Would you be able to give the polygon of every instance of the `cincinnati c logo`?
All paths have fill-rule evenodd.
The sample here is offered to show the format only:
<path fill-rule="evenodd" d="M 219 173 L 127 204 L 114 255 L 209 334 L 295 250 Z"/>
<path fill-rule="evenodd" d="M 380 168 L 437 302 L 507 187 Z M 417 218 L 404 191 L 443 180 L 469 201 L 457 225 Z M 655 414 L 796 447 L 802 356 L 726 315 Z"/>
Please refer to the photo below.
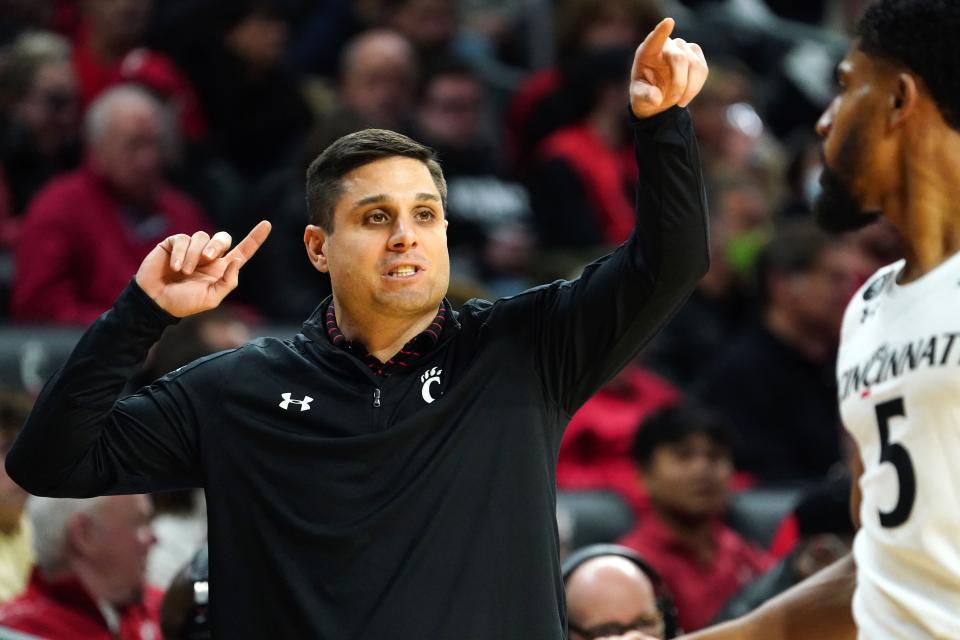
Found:
<path fill-rule="evenodd" d="M 431 386 L 436 383 L 440 383 L 440 376 L 442 373 L 442 369 L 434 367 L 425 372 L 421 377 L 420 380 L 423 384 L 421 391 L 423 400 L 427 403 L 432 403 L 437 398 L 434 398 L 431 392 Z"/>

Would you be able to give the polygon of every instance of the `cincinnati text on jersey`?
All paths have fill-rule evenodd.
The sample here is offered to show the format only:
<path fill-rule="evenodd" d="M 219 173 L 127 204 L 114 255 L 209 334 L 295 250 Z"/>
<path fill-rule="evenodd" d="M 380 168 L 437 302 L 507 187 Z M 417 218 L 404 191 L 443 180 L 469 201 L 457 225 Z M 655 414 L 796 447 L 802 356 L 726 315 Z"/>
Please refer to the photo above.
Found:
<path fill-rule="evenodd" d="M 943 366 L 949 363 L 955 340 L 960 335 L 960 331 L 936 334 L 897 345 L 883 344 L 877 348 L 871 356 L 862 363 L 846 369 L 838 375 L 838 394 L 841 401 L 846 399 L 849 395 L 896 377 L 923 365 L 930 367 Z"/>

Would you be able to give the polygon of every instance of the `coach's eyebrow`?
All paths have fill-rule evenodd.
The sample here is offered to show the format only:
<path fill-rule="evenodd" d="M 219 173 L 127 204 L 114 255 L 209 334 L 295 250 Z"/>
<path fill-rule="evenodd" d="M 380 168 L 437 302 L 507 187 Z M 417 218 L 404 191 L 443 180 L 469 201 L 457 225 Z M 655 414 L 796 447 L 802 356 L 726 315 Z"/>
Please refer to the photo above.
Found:
<path fill-rule="evenodd" d="M 372 204 L 380 204 L 394 200 L 389 195 L 380 193 L 382 194 L 372 194 L 359 199 L 354 204 L 354 208 L 356 208 Z"/>

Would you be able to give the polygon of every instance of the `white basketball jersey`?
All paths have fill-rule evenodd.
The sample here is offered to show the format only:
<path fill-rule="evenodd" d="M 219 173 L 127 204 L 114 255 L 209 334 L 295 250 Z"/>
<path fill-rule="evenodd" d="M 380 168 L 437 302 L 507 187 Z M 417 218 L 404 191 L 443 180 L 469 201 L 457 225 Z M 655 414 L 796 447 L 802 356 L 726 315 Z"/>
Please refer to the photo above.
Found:
<path fill-rule="evenodd" d="M 844 318 L 838 362 L 838 390 L 842 419 L 858 446 L 865 470 L 861 479 L 861 528 L 853 545 L 859 578 L 853 604 L 860 640 L 891 640 L 960 639 L 960 254 L 956 254 L 922 278 L 902 286 L 896 282 L 904 261 L 882 268 L 859 290 L 849 305 Z"/>

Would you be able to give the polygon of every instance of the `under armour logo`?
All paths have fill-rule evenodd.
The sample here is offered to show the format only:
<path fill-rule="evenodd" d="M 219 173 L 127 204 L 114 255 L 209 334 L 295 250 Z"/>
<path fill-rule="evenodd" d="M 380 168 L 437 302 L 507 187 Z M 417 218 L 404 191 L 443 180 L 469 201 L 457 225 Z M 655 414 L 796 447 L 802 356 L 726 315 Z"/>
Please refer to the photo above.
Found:
<path fill-rule="evenodd" d="M 442 370 L 434 367 L 425 372 L 421 377 L 420 380 L 423 384 L 421 391 L 422 396 L 425 402 L 432 403 L 435 399 L 432 395 L 430 389 L 434 383 L 439 383 Z"/>
<path fill-rule="evenodd" d="M 302 400 L 291 398 L 292 394 L 288 392 L 281 394 L 283 401 L 279 403 L 279 407 L 287 410 L 291 404 L 300 405 L 300 411 L 302 412 L 310 409 L 310 404 L 313 400 L 313 398 L 309 396 L 305 396 Z"/>

